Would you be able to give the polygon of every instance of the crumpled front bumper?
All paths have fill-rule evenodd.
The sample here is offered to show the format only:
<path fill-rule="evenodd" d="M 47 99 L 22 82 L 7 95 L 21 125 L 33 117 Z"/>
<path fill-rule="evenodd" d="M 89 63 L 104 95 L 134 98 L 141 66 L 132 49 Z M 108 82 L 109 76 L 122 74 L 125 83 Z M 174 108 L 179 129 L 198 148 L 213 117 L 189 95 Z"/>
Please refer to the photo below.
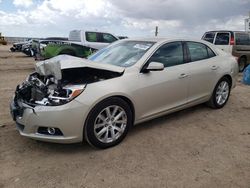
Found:
<path fill-rule="evenodd" d="M 83 139 L 83 130 L 84 124 L 89 108 L 85 105 L 75 100 L 63 105 L 57 106 L 38 106 L 32 107 L 26 104 L 19 101 L 12 100 L 10 105 L 10 109 L 13 119 L 16 123 L 17 128 L 21 135 L 27 137 L 38 140 L 50 142 L 61 143 L 72 143 L 81 142 Z M 39 127 L 51 127 L 60 129 L 63 135 L 54 135 L 42 134 L 38 132 Z"/>

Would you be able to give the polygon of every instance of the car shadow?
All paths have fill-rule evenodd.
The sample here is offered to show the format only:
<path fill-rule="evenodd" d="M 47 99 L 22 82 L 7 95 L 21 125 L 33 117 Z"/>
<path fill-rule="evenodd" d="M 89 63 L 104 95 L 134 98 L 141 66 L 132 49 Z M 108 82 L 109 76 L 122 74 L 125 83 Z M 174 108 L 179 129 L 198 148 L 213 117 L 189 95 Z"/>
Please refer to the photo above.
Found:
<path fill-rule="evenodd" d="M 128 136 L 132 136 L 132 137 L 137 134 L 141 134 L 139 132 L 145 131 L 149 131 L 150 129 L 154 129 L 159 126 L 168 126 L 166 127 L 178 126 L 175 124 L 171 123 L 175 121 L 176 121 L 180 118 L 185 118 L 197 112 L 197 111 L 201 112 L 202 111 L 213 111 L 212 109 L 208 107 L 204 104 L 200 104 L 186 109 L 175 112 L 165 115 L 159 117 L 133 126 L 130 131 L 128 135 Z M 183 123 L 182 125 L 178 125 L 179 126 L 185 126 Z"/>
<path fill-rule="evenodd" d="M 44 150 L 44 151 L 49 153 L 51 152 L 60 154 L 61 153 L 65 154 L 68 153 L 68 154 L 75 153 L 73 154 L 80 153 L 87 153 L 92 152 L 98 150 L 90 146 L 87 142 L 83 141 L 82 143 L 74 143 L 68 144 L 54 143 L 39 141 L 33 140 L 33 144 L 37 145 L 37 148 L 39 148 L 39 150 Z"/>
<path fill-rule="evenodd" d="M 207 107 L 203 104 L 202 104 L 187 109 L 176 112 L 156 118 L 156 119 L 151 120 L 135 125 L 131 128 L 127 136 L 127 139 L 133 139 L 134 136 L 138 136 L 142 131 L 149 131 L 163 125 L 168 127 L 175 126 L 177 126 L 170 122 L 176 121 L 176 118 L 184 118 L 191 115 L 196 112 L 199 111 L 205 111 L 212 110 Z M 33 143 L 38 145 L 38 146 L 41 150 L 45 150 L 49 152 L 63 153 L 64 154 L 69 153 L 67 154 L 74 153 L 89 153 L 93 152 L 102 151 L 103 150 L 92 147 L 85 141 L 81 143 L 71 144 L 63 144 L 53 143 L 38 141 L 32 141 Z M 177 125 L 180 126 L 185 126 L 183 125 Z"/>

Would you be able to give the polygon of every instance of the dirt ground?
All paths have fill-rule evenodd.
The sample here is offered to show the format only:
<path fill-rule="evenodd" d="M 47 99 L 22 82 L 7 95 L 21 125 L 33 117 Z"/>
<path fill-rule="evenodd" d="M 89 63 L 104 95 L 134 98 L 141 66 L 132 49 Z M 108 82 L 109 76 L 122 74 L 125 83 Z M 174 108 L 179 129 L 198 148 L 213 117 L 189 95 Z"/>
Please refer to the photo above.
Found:
<path fill-rule="evenodd" d="M 9 102 L 17 84 L 21 82 L 33 69 L 35 61 L 21 53 L 12 53 L 8 51 L 9 46 L 0 46 L 0 174 L 0 188 L 7 187 L 21 187 L 25 188 L 44 187 L 133 187 L 160 187 L 179 188 L 183 187 L 230 188 L 243 187 L 250 188 L 250 86 L 246 86 L 238 82 L 236 87 L 232 92 L 228 103 L 223 109 L 213 110 L 203 105 L 198 106 L 144 123 L 133 127 L 124 141 L 118 146 L 105 150 L 94 149 L 87 144 L 72 144 L 68 145 L 45 143 L 32 140 L 20 136 L 9 114 Z"/>

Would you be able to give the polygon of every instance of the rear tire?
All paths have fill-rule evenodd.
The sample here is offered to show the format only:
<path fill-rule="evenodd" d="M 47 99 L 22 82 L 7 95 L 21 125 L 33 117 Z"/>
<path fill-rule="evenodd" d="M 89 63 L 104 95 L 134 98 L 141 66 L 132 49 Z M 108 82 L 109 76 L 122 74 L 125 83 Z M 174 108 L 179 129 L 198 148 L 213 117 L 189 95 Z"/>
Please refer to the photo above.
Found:
<path fill-rule="evenodd" d="M 94 147 L 103 149 L 111 147 L 116 145 L 120 143 L 124 139 L 128 132 L 132 124 L 132 113 L 129 105 L 125 101 L 120 98 L 116 97 L 112 97 L 105 100 L 99 103 L 93 108 L 89 114 L 85 123 L 84 136 L 88 143 Z"/>
<path fill-rule="evenodd" d="M 228 78 L 224 77 L 223 78 L 219 80 L 215 87 L 212 95 L 210 99 L 207 103 L 208 106 L 214 109 L 219 109 L 223 107 L 227 102 L 229 98 L 231 89 L 231 83 Z"/>
<path fill-rule="evenodd" d="M 239 72 L 243 72 L 246 66 L 247 62 L 247 61 L 246 57 L 241 57 L 239 60 Z"/>

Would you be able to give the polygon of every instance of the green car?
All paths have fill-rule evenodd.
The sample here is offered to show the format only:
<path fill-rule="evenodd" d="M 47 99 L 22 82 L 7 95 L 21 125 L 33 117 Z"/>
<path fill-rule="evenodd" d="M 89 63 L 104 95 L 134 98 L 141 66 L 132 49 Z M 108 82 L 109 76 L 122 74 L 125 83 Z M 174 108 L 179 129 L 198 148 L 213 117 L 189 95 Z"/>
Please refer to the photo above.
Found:
<path fill-rule="evenodd" d="M 39 53 L 42 58 L 45 59 L 51 58 L 58 55 L 65 54 L 66 54 L 79 57 L 86 57 L 93 53 L 93 52 L 97 50 L 97 49 L 92 48 L 84 46 L 77 44 L 61 41 L 41 41 L 39 47 L 40 53 Z"/>
<path fill-rule="evenodd" d="M 36 55 L 36 59 L 48 59 L 58 55 L 65 54 L 84 58 L 88 56 L 94 52 L 109 45 L 111 43 L 119 39 L 113 35 L 108 33 L 98 32 L 88 31 L 78 30 L 74 30 L 70 32 L 69 36 L 69 40 L 61 40 L 57 39 L 51 40 L 48 39 L 36 41 L 36 44 L 33 45 L 36 50 L 34 50 Z"/>

